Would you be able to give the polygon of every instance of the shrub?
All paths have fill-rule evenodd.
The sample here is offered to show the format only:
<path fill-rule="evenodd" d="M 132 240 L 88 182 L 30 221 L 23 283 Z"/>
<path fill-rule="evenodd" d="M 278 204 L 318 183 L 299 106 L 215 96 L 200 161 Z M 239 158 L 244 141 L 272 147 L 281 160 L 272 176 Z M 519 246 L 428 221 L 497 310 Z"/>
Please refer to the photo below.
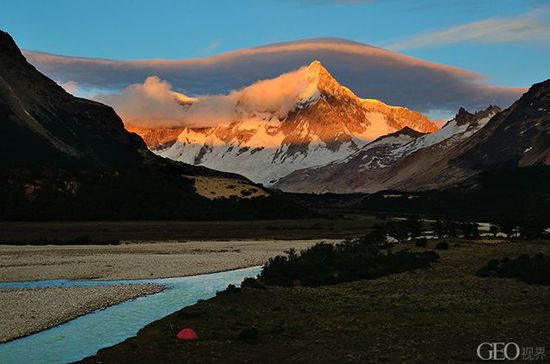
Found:
<path fill-rule="evenodd" d="M 461 223 L 460 224 L 460 230 L 461 230 L 464 237 L 465 238 L 479 238 L 480 235 L 479 230 L 479 224 L 475 222 L 463 222 Z"/>
<path fill-rule="evenodd" d="M 413 217 L 414 218 L 408 218 L 406 222 L 407 227 L 409 231 L 410 235 L 412 239 L 418 238 L 422 233 L 422 225 L 420 221 L 418 219 Z"/>
<path fill-rule="evenodd" d="M 457 238 L 459 234 L 459 224 L 456 222 L 448 219 L 444 221 L 444 227 L 445 235 L 451 238 Z"/>
<path fill-rule="evenodd" d="M 507 257 L 500 260 L 494 259 L 489 262 L 478 270 L 477 276 L 484 277 L 515 278 L 526 283 L 550 285 L 550 257 L 541 253 L 532 256 L 526 255 L 522 255 L 514 259 L 511 259 Z"/>
<path fill-rule="evenodd" d="M 428 244 L 428 242 L 426 238 L 417 238 L 415 242 L 415 246 L 420 247 L 426 247 Z"/>
<path fill-rule="evenodd" d="M 415 269 L 426 268 L 439 257 L 435 252 L 419 252 L 415 253 L 405 250 L 394 253 L 383 248 L 378 233 L 372 233 L 363 238 L 348 240 L 336 245 L 324 243 L 317 244 L 305 250 L 298 254 L 294 251 L 289 251 L 286 256 L 277 256 L 271 259 L 265 264 L 259 277 L 260 281 L 268 285 L 291 286 L 298 284 L 305 286 L 316 286 L 333 284 L 361 279 L 371 279 L 386 275 Z"/>
<path fill-rule="evenodd" d="M 535 219 L 527 218 L 519 227 L 519 236 L 523 239 L 539 239 L 545 236 L 545 232 L 545 226 L 546 225 Z"/>
<path fill-rule="evenodd" d="M 225 290 L 221 291 L 217 291 L 216 294 L 217 296 L 222 295 L 237 293 L 239 293 L 241 289 L 232 284 L 229 284 Z"/>
<path fill-rule="evenodd" d="M 504 233 L 508 239 L 515 237 L 516 237 L 519 231 L 519 224 L 515 220 L 508 218 L 502 218 L 498 224 L 498 229 L 499 227 L 500 232 Z"/>
<path fill-rule="evenodd" d="M 441 220 L 437 220 L 434 226 L 434 232 L 439 239 L 441 239 L 445 237 L 446 235 L 446 230 L 445 225 Z"/>
<path fill-rule="evenodd" d="M 489 232 L 494 236 L 492 237 L 497 238 L 498 234 L 500 231 L 500 230 L 499 226 L 495 224 L 491 224 L 489 230 Z"/>
<path fill-rule="evenodd" d="M 387 234 L 395 239 L 400 243 L 407 241 L 411 236 L 411 232 L 408 223 L 405 221 L 392 221 L 386 224 Z"/>
<path fill-rule="evenodd" d="M 241 286 L 241 288 L 247 288 L 260 289 L 264 289 L 266 288 L 264 284 L 258 281 L 257 279 L 253 278 L 246 278 L 242 281 Z"/>
<path fill-rule="evenodd" d="M 435 249 L 442 250 L 448 250 L 449 246 L 448 243 L 443 241 L 444 242 L 440 242 L 436 244 Z"/>
<path fill-rule="evenodd" d="M 495 238 L 500 231 L 509 239 L 518 237 L 524 239 L 536 239 L 545 238 L 546 236 L 545 228 L 548 227 L 548 223 L 545 218 L 540 216 L 527 215 L 520 218 L 516 218 L 508 216 L 500 217 L 497 224 L 492 224 L 490 231 Z"/>

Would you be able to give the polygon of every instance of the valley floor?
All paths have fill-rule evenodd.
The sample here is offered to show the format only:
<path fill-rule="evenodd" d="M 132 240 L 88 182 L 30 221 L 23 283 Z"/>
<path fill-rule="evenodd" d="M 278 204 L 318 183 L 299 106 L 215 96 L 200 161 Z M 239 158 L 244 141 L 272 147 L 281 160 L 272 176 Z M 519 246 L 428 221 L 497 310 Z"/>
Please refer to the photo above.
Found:
<path fill-rule="evenodd" d="M 491 259 L 538 253 L 550 254 L 549 241 L 486 243 L 488 242 L 449 241 L 450 250 L 437 250 L 441 258 L 431 268 L 368 280 L 315 288 L 296 287 L 292 288 L 272 287 L 265 289 L 246 288 L 238 292 L 225 294 L 184 309 L 145 327 L 137 336 L 111 348 L 103 349 L 94 357 L 86 359 L 85 363 L 144 363 L 155 362 L 226 363 L 295 362 L 299 363 L 376 362 L 476 362 L 476 347 L 483 342 L 514 342 L 523 348 L 545 347 L 548 356 L 550 331 L 550 286 L 532 285 L 510 279 L 476 277 L 477 270 Z M 202 339 L 195 342 L 177 341 L 171 329 L 193 327 Z M 429 250 L 436 243 L 431 240 Z"/>

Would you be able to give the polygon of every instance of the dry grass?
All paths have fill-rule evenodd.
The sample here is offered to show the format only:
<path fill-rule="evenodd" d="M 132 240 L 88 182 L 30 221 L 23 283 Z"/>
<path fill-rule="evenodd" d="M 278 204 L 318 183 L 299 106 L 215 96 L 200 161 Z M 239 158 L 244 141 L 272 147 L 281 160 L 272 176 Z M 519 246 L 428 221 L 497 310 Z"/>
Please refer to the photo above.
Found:
<path fill-rule="evenodd" d="M 238 180 L 220 177 L 189 176 L 194 182 L 194 186 L 198 194 L 209 199 L 226 198 L 250 199 L 269 195 L 266 191 L 250 184 Z"/>

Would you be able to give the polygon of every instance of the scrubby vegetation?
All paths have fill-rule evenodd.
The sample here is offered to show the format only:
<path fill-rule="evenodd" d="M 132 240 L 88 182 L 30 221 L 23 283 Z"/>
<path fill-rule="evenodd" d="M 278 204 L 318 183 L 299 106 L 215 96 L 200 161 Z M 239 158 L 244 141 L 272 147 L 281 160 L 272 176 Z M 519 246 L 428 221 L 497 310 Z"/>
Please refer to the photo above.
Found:
<path fill-rule="evenodd" d="M 232 363 L 296 362 L 303 363 L 372 363 L 469 363 L 480 362 L 475 349 L 489 338 L 499 342 L 517 338 L 524 343 L 539 343 L 550 334 L 550 321 L 548 317 L 548 303 L 550 299 L 550 285 L 532 285 L 510 279 L 480 279 L 474 276 L 476 270 L 490 260 L 506 256 L 513 257 L 526 253 L 532 256 L 540 251 L 550 257 L 550 244 L 542 241 L 528 241 L 523 243 L 493 244 L 461 243 L 462 247 L 441 252 L 445 258 L 431 264 L 435 269 L 417 269 L 414 274 L 380 277 L 376 281 L 360 280 L 344 284 L 329 285 L 313 288 L 271 286 L 265 289 L 242 288 L 240 293 L 222 295 L 185 308 L 145 327 L 135 336 L 113 347 L 100 350 L 94 357 L 86 359 L 83 363 L 149 363 L 153 362 Z M 170 325 L 177 327 L 193 327 L 203 338 L 192 343 L 177 342 Z M 432 241 L 427 241 L 430 247 L 436 244 Z"/>
<path fill-rule="evenodd" d="M 515 278 L 528 283 L 550 285 L 550 256 L 540 253 L 533 256 L 530 256 L 525 254 L 513 259 L 506 257 L 500 260 L 496 259 L 490 260 L 487 265 L 481 268 L 477 273 L 478 276 L 483 277 Z"/>
<path fill-rule="evenodd" d="M 420 247 L 426 247 L 428 246 L 428 242 L 426 238 L 417 238 L 415 242 L 415 246 Z"/>
<path fill-rule="evenodd" d="M 393 253 L 385 242 L 385 236 L 380 230 L 375 230 L 364 238 L 348 240 L 336 245 L 325 243 L 318 244 L 303 251 L 299 254 L 294 250 L 288 251 L 286 256 L 278 256 L 270 259 L 264 266 L 258 279 L 267 285 L 290 286 L 297 284 L 305 286 L 317 286 L 364 279 L 371 279 L 386 275 L 417 269 L 427 268 L 439 257 L 434 251 L 422 252 L 414 252 L 403 250 Z M 248 286 L 252 282 L 247 282 Z"/>
<path fill-rule="evenodd" d="M 516 238 L 525 239 L 523 240 L 548 238 L 549 234 L 544 230 L 547 226 L 543 221 L 543 220 L 537 217 L 526 216 L 522 219 L 516 219 L 508 217 L 500 217 L 495 223 L 491 224 L 490 233 L 495 237 L 497 237 L 499 233 L 509 239 Z"/>

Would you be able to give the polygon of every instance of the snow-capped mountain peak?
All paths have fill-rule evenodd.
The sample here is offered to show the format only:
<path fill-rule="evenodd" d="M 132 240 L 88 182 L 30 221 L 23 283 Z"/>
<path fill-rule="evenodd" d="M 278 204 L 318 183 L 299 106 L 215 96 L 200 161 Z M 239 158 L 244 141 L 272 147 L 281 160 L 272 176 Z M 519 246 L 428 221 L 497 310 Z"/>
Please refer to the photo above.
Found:
<path fill-rule="evenodd" d="M 315 60 L 301 70 L 304 74 L 304 78 L 308 81 L 310 88 L 313 92 L 307 95 L 309 100 L 314 100 L 321 96 L 328 97 L 335 97 L 339 98 L 346 97 L 351 97 L 358 98 L 353 92 L 339 83 L 326 68 L 322 65 L 320 61 Z"/>
<path fill-rule="evenodd" d="M 341 85 L 319 61 L 313 61 L 309 65 L 272 79 L 262 80 L 226 96 L 218 96 L 214 101 L 222 103 L 227 115 L 220 115 L 218 103 L 214 120 L 203 120 L 206 125 L 217 125 L 204 128 L 185 128 L 160 131 L 134 130 L 146 139 L 149 146 L 162 156 L 196 165 L 203 165 L 214 169 L 241 174 L 256 182 L 271 185 L 282 177 L 298 169 L 323 165 L 349 156 L 365 145 L 381 136 L 393 133 L 407 127 L 423 133 L 436 131 L 437 127 L 426 116 L 402 107 L 389 106 L 378 100 L 361 99 L 346 87 Z M 186 109 L 196 118 L 200 109 L 210 109 L 209 98 L 188 99 Z M 168 142 L 167 137 L 179 133 L 176 141 Z M 162 145 L 153 143 L 156 135 L 162 138 Z M 205 118 L 213 113 L 205 113 Z"/>

